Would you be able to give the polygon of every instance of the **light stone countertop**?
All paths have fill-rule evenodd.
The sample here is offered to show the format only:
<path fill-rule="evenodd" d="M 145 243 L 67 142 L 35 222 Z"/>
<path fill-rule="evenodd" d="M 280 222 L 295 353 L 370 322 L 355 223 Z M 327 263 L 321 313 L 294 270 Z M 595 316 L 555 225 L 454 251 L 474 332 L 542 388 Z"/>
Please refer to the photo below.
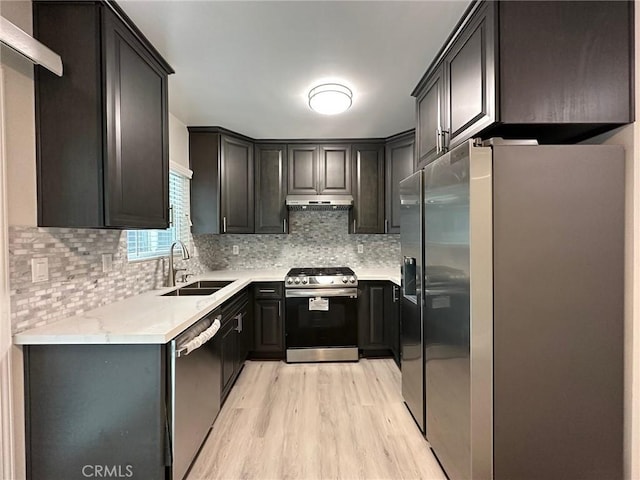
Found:
<path fill-rule="evenodd" d="M 170 341 L 182 332 L 253 282 L 283 281 L 288 269 L 274 269 L 272 270 L 226 270 L 209 272 L 190 279 L 188 283 L 200 280 L 234 280 L 231 284 L 209 296 L 160 296 L 176 287 L 153 290 L 71 317 L 43 326 L 30 329 L 16 334 L 13 338 L 15 345 L 55 344 L 163 344 Z M 354 269 L 360 281 L 389 281 L 400 285 L 400 268 L 364 268 Z"/>

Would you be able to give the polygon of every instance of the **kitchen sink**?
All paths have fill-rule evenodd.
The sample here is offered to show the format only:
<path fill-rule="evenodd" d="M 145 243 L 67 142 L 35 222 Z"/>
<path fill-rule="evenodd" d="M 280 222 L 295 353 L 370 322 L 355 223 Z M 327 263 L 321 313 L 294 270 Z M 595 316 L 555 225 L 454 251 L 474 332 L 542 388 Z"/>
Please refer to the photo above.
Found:
<path fill-rule="evenodd" d="M 233 282 L 234 281 L 215 281 L 204 280 L 198 281 L 185 285 L 177 289 L 161 295 L 162 296 L 191 296 L 200 295 L 204 296 L 211 295 Z"/>
<path fill-rule="evenodd" d="M 204 296 L 213 294 L 220 290 L 220 288 L 183 288 L 185 287 L 168 292 L 160 296 L 191 296 L 200 295 Z"/>
<path fill-rule="evenodd" d="M 196 289 L 209 288 L 220 289 L 232 283 L 234 281 L 222 281 L 206 280 L 197 281 L 183 286 L 179 289 Z"/>

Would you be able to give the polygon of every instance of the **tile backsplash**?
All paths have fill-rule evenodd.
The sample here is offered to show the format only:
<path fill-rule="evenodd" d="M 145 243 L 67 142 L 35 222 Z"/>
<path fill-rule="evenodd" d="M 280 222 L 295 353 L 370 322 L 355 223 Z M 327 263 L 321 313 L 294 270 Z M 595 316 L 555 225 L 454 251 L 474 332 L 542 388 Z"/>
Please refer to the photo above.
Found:
<path fill-rule="evenodd" d="M 70 316 L 165 285 L 168 265 L 165 258 L 134 262 L 127 262 L 125 231 L 115 230 L 44 228 L 9 226 L 9 264 L 12 329 L 14 333 Z M 49 281 L 32 283 L 31 258 L 48 258 Z M 202 270 L 196 258 L 182 262 L 175 264 L 196 274 Z M 103 272 L 102 254 L 113 254 L 113 263 L 111 272 Z"/>
<path fill-rule="evenodd" d="M 116 230 L 46 228 L 9 226 L 9 259 L 12 329 L 15 333 L 87 311 L 165 285 L 168 266 L 166 258 L 134 262 L 127 261 L 125 232 Z M 196 275 L 208 270 L 266 268 L 284 268 L 310 266 L 390 267 L 400 265 L 400 246 L 399 235 L 349 235 L 348 230 L 348 211 L 328 212 L 290 212 L 290 233 L 285 235 L 196 235 L 188 245 L 192 258 L 186 261 L 176 260 L 176 266 Z M 49 281 L 33 283 L 31 273 L 31 259 L 44 257 L 48 259 Z M 102 254 L 113 254 L 113 266 L 111 271 L 103 273 Z M 239 246 L 239 255 L 233 255 L 233 245 Z M 357 253 L 358 244 L 363 246 L 363 253 Z"/>
<path fill-rule="evenodd" d="M 387 267 L 400 266 L 400 235 L 353 235 L 348 233 L 349 211 L 291 211 L 289 218 L 290 234 L 222 235 L 194 235 L 194 241 L 199 253 L 200 262 L 209 270 L 226 269 L 276 268 L 312 266 Z M 239 246 L 239 254 L 233 255 L 233 245 Z M 358 244 L 363 246 L 363 253 L 357 253 Z"/>

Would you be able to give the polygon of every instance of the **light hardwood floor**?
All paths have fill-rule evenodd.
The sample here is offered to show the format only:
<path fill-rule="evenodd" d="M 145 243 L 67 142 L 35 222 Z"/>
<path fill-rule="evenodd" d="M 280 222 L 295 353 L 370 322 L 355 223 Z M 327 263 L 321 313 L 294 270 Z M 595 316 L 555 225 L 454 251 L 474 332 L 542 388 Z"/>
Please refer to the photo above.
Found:
<path fill-rule="evenodd" d="M 357 363 L 289 364 L 282 362 L 247 362 L 190 472 L 187 480 L 244 479 L 414 479 L 447 480 L 402 401 L 399 370 L 391 359 L 363 360 Z"/>

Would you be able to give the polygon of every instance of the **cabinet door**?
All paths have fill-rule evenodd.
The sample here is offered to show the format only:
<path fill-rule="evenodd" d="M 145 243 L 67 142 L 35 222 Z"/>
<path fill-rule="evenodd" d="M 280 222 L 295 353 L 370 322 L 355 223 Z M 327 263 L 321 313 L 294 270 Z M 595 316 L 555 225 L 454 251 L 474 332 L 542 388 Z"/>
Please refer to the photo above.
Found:
<path fill-rule="evenodd" d="M 321 194 L 351 194 L 351 147 L 348 145 L 321 145 L 319 149 L 319 181 L 318 192 Z"/>
<path fill-rule="evenodd" d="M 351 211 L 351 232 L 372 234 L 384 232 L 384 149 L 382 145 L 354 145 L 352 166 L 354 205 Z"/>
<path fill-rule="evenodd" d="M 391 300 L 388 304 L 388 313 L 386 313 L 386 318 L 389 328 L 388 327 L 389 337 L 389 344 L 394 360 L 399 368 L 401 365 L 401 356 L 400 336 L 401 328 L 400 324 L 401 320 L 400 315 L 400 287 L 397 285 L 390 282 L 385 287 L 390 293 L 385 292 L 386 299 L 391 294 Z"/>
<path fill-rule="evenodd" d="M 247 358 L 252 341 L 250 319 L 248 313 L 248 307 L 247 305 L 236 315 L 237 319 L 238 345 L 237 370 L 239 371 Z"/>
<path fill-rule="evenodd" d="M 255 233 L 287 233 L 288 213 L 286 208 L 287 180 L 286 145 L 255 145 Z"/>
<path fill-rule="evenodd" d="M 552 124 L 557 132 L 557 124 L 568 123 L 582 124 L 617 123 L 622 124 L 632 122 L 634 118 L 633 68 L 634 10 L 639 5 L 631 1 L 607 1 L 559 2 L 519 1 L 515 2 L 496 2 L 499 10 L 500 94 L 500 122 L 521 124 Z"/>
<path fill-rule="evenodd" d="M 221 154 L 220 161 L 222 233 L 254 233 L 254 186 L 253 163 L 253 147 L 250 142 L 223 135 L 221 139 Z"/>
<path fill-rule="evenodd" d="M 392 141 L 387 144 L 385 157 L 386 167 L 385 208 L 385 233 L 400 233 L 400 195 L 399 182 L 413 173 L 414 159 L 415 133 L 403 138 Z"/>
<path fill-rule="evenodd" d="M 259 352 L 263 352 L 284 353 L 283 321 L 282 317 L 283 307 L 283 300 L 279 299 L 260 299 L 255 301 L 254 322 L 254 334 L 255 336 L 254 351 Z"/>
<path fill-rule="evenodd" d="M 221 400 L 224 401 L 234 381 L 238 360 L 238 335 L 236 330 L 237 324 L 236 319 L 231 319 L 225 322 L 218 335 L 220 335 L 221 363 Z"/>
<path fill-rule="evenodd" d="M 64 75 L 59 77 L 40 66 L 34 67 L 35 84 L 38 226 L 47 227 L 104 227 L 103 164 L 104 148 L 104 132 L 101 124 L 104 113 L 100 50 L 101 38 L 98 32 L 100 10 L 90 3 L 73 4 L 33 2 L 33 19 L 34 37 L 64 58 Z"/>
<path fill-rule="evenodd" d="M 461 33 L 444 60 L 447 99 L 445 137 L 445 146 L 452 148 L 470 138 L 495 121 L 496 116 L 495 111 L 495 70 L 494 19 L 495 11 L 493 2 L 487 2 L 478 12 L 472 21 Z"/>
<path fill-rule="evenodd" d="M 417 147 L 416 164 L 414 170 L 418 170 L 437 157 L 442 151 L 442 142 L 441 133 L 445 121 L 444 86 L 443 69 L 440 65 L 427 80 L 422 90 L 417 96 L 417 128 L 416 135 Z"/>
<path fill-rule="evenodd" d="M 167 74 L 146 52 L 128 28 L 105 9 L 104 14 L 104 38 L 106 113 L 106 159 L 104 163 L 105 173 L 105 225 L 111 227 L 168 228 L 168 137 Z"/>
<path fill-rule="evenodd" d="M 390 295 L 391 291 L 385 287 L 386 282 L 364 282 L 360 289 L 358 300 L 358 317 L 359 339 L 359 348 L 366 350 L 386 350 L 390 349 L 389 340 L 388 324 L 385 318 L 385 313 L 388 313 L 388 306 L 390 302 Z"/>
<path fill-rule="evenodd" d="M 318 145 L 288 145 L 288 194 L 299 194 L 316 195 L 318 192 Z"/>
<path fill-rule="evenodd" d="M 208 233 L 219 234 L 221 220 L 219 206 L 220 197 L 219 164 L 219 134 L 210 132 L 189 132 L 189 156 L 190 168 L 194 173 L 190 183 L 191 207 L 192 232 L 198 234 Z"/>

